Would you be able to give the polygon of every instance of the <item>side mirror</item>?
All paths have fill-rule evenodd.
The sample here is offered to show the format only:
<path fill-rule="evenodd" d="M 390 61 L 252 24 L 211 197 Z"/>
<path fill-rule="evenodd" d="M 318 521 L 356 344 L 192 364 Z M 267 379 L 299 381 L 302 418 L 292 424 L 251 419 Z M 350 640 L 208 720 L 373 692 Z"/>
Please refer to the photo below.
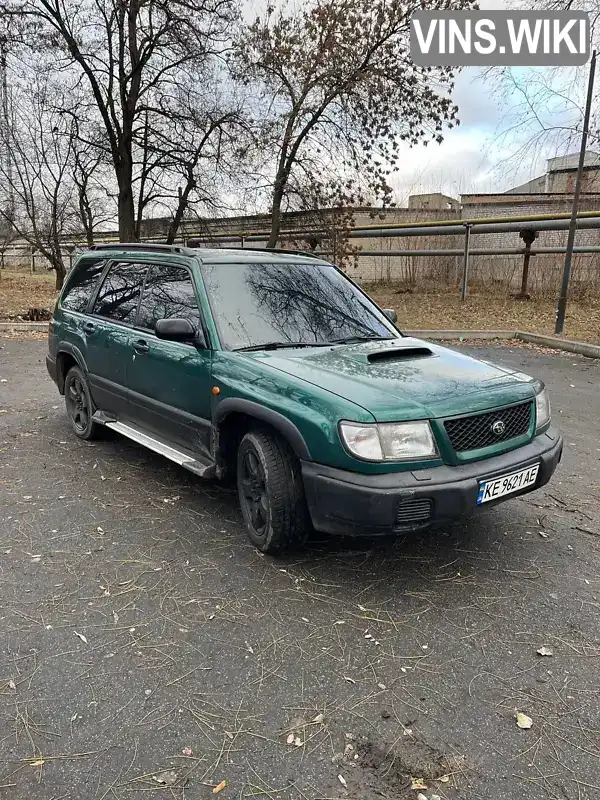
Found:
<path fill-rule="evenodd" d="M 203 348 L 206 346 L 203 335 L 189 319 L 181 318 L 166 318 L 157 320 L 155 327 L 155 335 L 160 339 L 181 342 L 192 342 Z"/>
<path fill-rule="evenodd" d="M 388 319 L 394 323 L 398 322 L 397 321 L 397 314 L 395 310 L 393 309 L 383 309 L 383 312 Z"/>

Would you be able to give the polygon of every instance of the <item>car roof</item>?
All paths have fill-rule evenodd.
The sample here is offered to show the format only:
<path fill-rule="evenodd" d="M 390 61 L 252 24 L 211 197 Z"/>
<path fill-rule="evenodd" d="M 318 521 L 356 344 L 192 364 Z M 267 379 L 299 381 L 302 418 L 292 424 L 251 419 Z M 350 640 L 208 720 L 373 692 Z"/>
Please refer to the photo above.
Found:
<path fill-rule="evenodd" d="M 294 251 L 246 248 L 228 248 L 188 247 L 181 245 L 170 245 L 150 243 L 104 243 L 92 245 L 81 254 L 80 258 L 96 255 L 100 252 L 111 252 L 115 254 L 134 254 L 143 253 L 148 255 L 155 254 L 193 257 L 204 263 L 278 263 L 299 264 L 318 263 L 325 264 L 330 263 L 319 256 L 299 251 Z"/>

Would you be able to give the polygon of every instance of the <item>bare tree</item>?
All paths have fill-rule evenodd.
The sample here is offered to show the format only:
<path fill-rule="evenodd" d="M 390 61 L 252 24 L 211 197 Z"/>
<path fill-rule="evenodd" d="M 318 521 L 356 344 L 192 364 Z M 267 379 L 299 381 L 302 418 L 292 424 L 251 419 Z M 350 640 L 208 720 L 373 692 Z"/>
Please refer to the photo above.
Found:
<path fill-rule="evenodd" d="M 135 240 L 139 235 L 139 215 L 153 200 L 153 187 L 163 180 L 156 175 L 164 170 L 161 154 L 149 147 L 155 132 L 164 128 L 168 121 L 168 101 L 182 80 L 202 81 L 204 68 L 227 46 L 237 14 L 235 0 L 82 0 L 76 7 L 67 0 L 1 0 L 0 10 L 18 22 L 20 41 L 46 60 L 50 70 L 60 70 L 61 81 L 70 80 L 86 101 L 85 116 L 93 122 L 86 141 L 95 145 L 101 139 L 116 182 L 119 235 L 121 241 Z M 133 187 L 138 182 L 137 204 Z M 78 134 L 84 138 L 84 127 L 80 126 Z"/>
<path fill-rule="evenodd" d="M 72 176 L 74 156 L 75 131 L 69 119 L 53 109 L 54 102 L 48 95 L 46 87 L 35 80 L 20 87 L 28 102 L 19 102 L 18 94 L 12 109 L 10 124 L 3 132 L 0 146 L 10 149 L 12 158 L 10 168 L 0 162 L 0 179 L 5 197 L 0 204 L 0 215 L 8 228 L 31 245 L 33 252 L 38 252 L 46 259 L 56 275 L 56 289 L 61 288 L 66 272 L 62 243 L 64 237 L 80 230 L 76 209 L 76 188 Z M 6 211 L 9 195 L 13 207 L 10 212 Z"/>
<path fill-rule="evenodd" d="M 505 111 L 497 132 L 496 143 L 509 148 L 510 154 L 498 167 L 504 171 L 520 171 L 524 163 L 535 165 L 539 159 L 569 152 L 578 148 L 582 131 L 587 78 L 589 67 L 585 65 L 580 67 L 529 68 L 491 67 L 482 72 L 481 79 L 499 100 Z M 582 10 L 588 12 L 591 26 L 592 48 L 600 49 L 600 0 L 532 0 L 526 7 L 530 9 L 553 11 Z M 588 140 L 591 148 L 600 146 L 600 116 L 598 101 L 600 86 L 597 80 Z M 522 2 L 515 0 L 510 4 L 516 8 L 523 8 Z"/>
<path fill-rule="evenodd" d="M 83 143 L 78 135 L 74 135 L 72 153 L 73 160 L 72 171 L 72 178 L 75 186 L 77 215 L 87 245 L 92 245 L 97 231 L 105 227 L 114 220 L 116 208 L 109 200 L 109 194 L 106 188 L 107 172 L 102 152 Z"/>
<path fill-rule="evenodd" d="M 237 77 L 253 88 L 260 101 L 261 141 L 270 168 L 272 219 L 269 247 L 275 247 L 281 226 L 281 214 L 293 176 L 303 172 L 310 181 L 318 181 L 325 193 L 330 173 L 351 180 L 366 175 L 369 191 L 378 198 L 389 199 L 391 192 L 387 178 L 397 162 L 401 142 L 415 144 L 432 139 L 441 141 L 443 128 L 453 126 L 458 111 L 449 96 L 454 76 L 450 68 L 433 69 L 414 65 L 409 56 L 408 43 L 410 16 L 423 5 L 415 0 L 318 0 L 296 12 L 285 9 L 276 12 L 272 6 L 248 28 L 238 47 L 235 60 Z M 433 0 L 428 9 L 472 8 L 471 0 Z"/>

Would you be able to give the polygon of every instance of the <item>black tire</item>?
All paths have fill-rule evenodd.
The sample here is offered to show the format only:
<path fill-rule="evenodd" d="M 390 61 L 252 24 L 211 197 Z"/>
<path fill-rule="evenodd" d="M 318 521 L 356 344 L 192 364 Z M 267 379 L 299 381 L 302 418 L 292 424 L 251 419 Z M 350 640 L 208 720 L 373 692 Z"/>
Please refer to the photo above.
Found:
<path fill-rule="evenodd" d="M 245 434 L 240 443 L 237 454 L 237 483 L 240 506 L 249 537 L 255 546 L 264 553 L 277 554 L 304 544 L 310 530 L 310 523 L 305 498 L 299 462 L 285 441 L 268 431 L 256 429 Z"/>
<path fill-rule="evenodd" d="M 80 439 L 90 440 L 98 437 L 101 426 L 92 419 L 95 409 L 93 404 L 86 375 L 78 366 L 73 366 L 69 370 L 65 379 L 64 394 L 67 413 L 72 430 Z"/>

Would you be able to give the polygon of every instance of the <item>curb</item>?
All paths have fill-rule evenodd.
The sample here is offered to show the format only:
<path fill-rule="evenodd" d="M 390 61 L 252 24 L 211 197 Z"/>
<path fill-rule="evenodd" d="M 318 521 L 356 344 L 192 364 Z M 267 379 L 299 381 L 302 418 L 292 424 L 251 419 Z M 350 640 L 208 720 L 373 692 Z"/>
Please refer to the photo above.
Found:
<path fill-rule="evenodd" d="M 447 341 L 462 339 L 469 340 L 507 340 L 516 339 L 528 343 L 535 344 L 558 350 L 579 354 L 591 358 L 600 358 L 600 346 L 574 340 L 564 339 L 555 336 L 536 334 L 522 331 L 500 330 L 403 330 L 404 335 L 420 338 Z M 48 322 L 0 322 L 0 331 L 25 332 L 48 331 Z"/>
<path fill-rule="evenodd" d="M 403 333 L 408 336 L 413 336 L 419 338 L 426 338 L 440 340 L 475 339 L 491 340 L 496 339 L 501 339 L 506 340 L 518 338 L 517 332 L 504 330 L 408 330 L 402 329 Z"/>
<path fill-rule="evenodd" d="M 49 322 L 44 322 L 0 322 L 0 331 L 21 332 L 26 332 L 47 331 Z"/>
<path fill-rule="evenodd" d="M 563 339 L 553 336 L 549 336 L 517 331 L 516 338 L 525 342 L 544 346 L 586 356 L 592 358 L 600 358 L 600 346 L 573 340 Z"/>
<path fill-rule="evenodd" d="M 555 336 L 537 334 L 521 331 L 489 330 L 413 330 L 411 331 L 402 331 L 407 335 L 419 338 L 443 340 L 455 340 L 459 339 L 472 340 L 489 340 L 498 339 L 507 340 L 514 339 L 528 343 L 535 344 L 557 350 L 569 352 L 592 358 L 600 358 L 600 345 L 596 345 L 578 341 L 560 338 Z"/>

